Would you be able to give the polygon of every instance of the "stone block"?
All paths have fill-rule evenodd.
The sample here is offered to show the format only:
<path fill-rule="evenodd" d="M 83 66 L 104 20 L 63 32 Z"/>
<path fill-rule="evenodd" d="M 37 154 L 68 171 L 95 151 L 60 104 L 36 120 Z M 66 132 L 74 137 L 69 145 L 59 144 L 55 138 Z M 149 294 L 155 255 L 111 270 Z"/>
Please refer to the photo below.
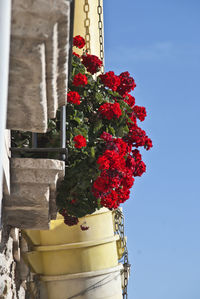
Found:
<path fill-rule="evenodd" d="M 6 207 L 5 222 L 14 227 L 17 227 L 21 229 L 31 229 L 44 230 L 49 229 L 49 209 L 40 208 L 23 206 L 21 207 L 17 206 L 14 206 L 10 207 Z"/>
<path fill-rule="evenodd" d="M 63 0 L 58 1 L 54 0 L 38 0 L 32 1 L 28 0 L 13 0 L 12 11 L 11 34 L 10 69 L 8 106 L 8 120 L 7 127 L 14 130 L 37 132 L 46 132 L 47 128 L 47 118 L 54 118 L 58 108 L 66 104 L 66 95 L 68 84 L 68 64 L 69 42 L 69 29 L 70 8 L 69 1 Z"/>
<path fill-rule="evenodd" d="M 65 164 L 63 161 L 51 159 L 43 159 L 25 158 L 12 158 L 11 161 L 11 166 L 12 168 L 25 169 L 44 169 L 44 168 L 48 169 L 57 170 L 61 177 L 63 176 L 65 168 Z"/>
<path fill-rule="evenodd" d="M 27 43 L 23 44 L 22 40 L 18 40 L 18 52 L 22 51 L 21 58 L 19 53 L 12 56 L 12 50 L 11 53 L 10 65 L 11 63 L 9 82 L 8 101 L 7 128 L 24 131 L 41 132 L 45 132 L 47 129 L 47 100 L 46 93 L 45 54 L 45 46 L 42 44 L 35 46 L 32 45 L 30 52 L 27 48 Z M 22 55 L 24 51 L 26 54 Z"/>
<path fill-rule="evenodd" d="M 16 207 L 24 206 L 40 208 L 47 208 L 49 207 L 49 203 L 50 191 L 49 185 L 41 184 L 37 184 L 37 185 L 29 183 L 29 184 L 21 182 L 22 183 L 18 183 L 15 181 L 16 182 L 12 185 L 11 192 L 12 196 L 12 200 L 10 200 L 10 197 L 4 196 L 5 204 L 6 207 L 10 207 L 14 205 Z"/>
<path fill-rule="evenodd" d="M 6 223 L 14 227 L 25 229 L 48 229 L 50 220 L 56 218 L 56 188 L 58 181 L 64 178 L 65 162 L 57 160 L 45 159 L 19 158 L 11 158 L 11 179 L 12 185 L 10 196 L 4 196 L 4 218 Z"/>

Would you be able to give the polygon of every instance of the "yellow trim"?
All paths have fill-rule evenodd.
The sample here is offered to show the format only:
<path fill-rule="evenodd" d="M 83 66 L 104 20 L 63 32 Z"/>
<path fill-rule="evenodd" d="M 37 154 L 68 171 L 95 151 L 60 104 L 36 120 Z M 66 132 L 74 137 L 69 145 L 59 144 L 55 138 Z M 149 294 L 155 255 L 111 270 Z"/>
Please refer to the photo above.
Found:
<path fill-rule="evenodd" d="M 119 236 L 117 235 L 112 237 L 111 237 L 100 240 L 93 240 L 91 241 L 74 243 L 57 245 L 39 246 L 34 246 L 34 250 L 37 251 L 44 251 L 42 252 L 51 251 L 55 251 L 71 249 L 88 247 L 102 245 L 100 244 L 104 244 L 119 240 Z"/>

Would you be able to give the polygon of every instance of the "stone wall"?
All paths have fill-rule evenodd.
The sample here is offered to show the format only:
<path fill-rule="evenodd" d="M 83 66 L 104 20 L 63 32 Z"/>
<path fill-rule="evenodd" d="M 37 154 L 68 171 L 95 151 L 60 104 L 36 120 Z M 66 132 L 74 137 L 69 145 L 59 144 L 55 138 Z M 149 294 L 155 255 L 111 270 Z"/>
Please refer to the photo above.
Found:
<path fill-rule="evenodd" d="M 3 229 L 2 240 L 0 247 L 0 299 L 25 299 L 25 283 L 20 276 L 20 268 L 19 263 L 20 259 L 19 240 L 19 235 L 17 229 L 11 229 L 7 227 Z"/>
<path fill-rule="evenodd" d="M 8 103 L 7 124 L 7 129 L 36 132 L 46 132 L 48 118 L 54 118 L 56 114 L 57 108 L 66 104 L 66 93 L 68 85 L 68 69 L 69 47 L 70 23 L 70 6 L 69 1 L 65 0 L 55 1 L 57 0 L 13 0 L 12 5 L 11 36 L 10 62 Z"/>

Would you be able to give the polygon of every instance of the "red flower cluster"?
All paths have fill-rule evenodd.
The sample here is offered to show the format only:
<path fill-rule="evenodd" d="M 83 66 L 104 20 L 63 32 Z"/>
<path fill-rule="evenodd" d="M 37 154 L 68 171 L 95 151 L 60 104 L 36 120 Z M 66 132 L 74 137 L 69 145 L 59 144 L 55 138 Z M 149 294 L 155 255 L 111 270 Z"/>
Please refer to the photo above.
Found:
<path fill-rule="evenodd" d="M 64 223 L 69 226 L 71 226 L 75 225 L 79 222 L 78 218 L 74 216 L 68 215 L 67 211 L 64 209 L 61 211 L 60 212 L 61 214 L 64 218 Z"/>
<path fill-rule="evenodd" d="M 125 142 L 120 138 L 112 138 L 104 132 L 101 136 L 106 142 L 106 149 L 104 153 L 98 158 L 97 163 L 101 172 L 99 177 L 94 181 L 93 186 L 93 193 L 95 197 L 101 199 L 101 205 L 110 208 L 116 208 L 122 203 L 128 199 L 130 194 L 130 189 L 133 185 L 134 181 L 134 177 L 142 175 L 146 170 L 146 166 L 142 159 L 141 155 L 137 149 L 131 151 L 131 147 Z"/>
<path fill-rule="evenodd" d="M 93 116 L 101 117 L 101 125 L 99 131 L 103 128 L 109 131 L 101 133 L 100 138 L 93 140 L 89 131 L 88 138 L 89 141 L 88 150 L 90 145 L 94 141 L 94 146 L 99 150 L 103 148 L 103 152 L 97 157 L 96 162 L 98 167 L 99 175 L 92 183 L 92 192 L 96 199 L 100 200 L 100 204 L 111 209 L 117 207 L 128 199 L 130 195 L 130 188 L 133 186 L 135 177 L 141 176 L 146 170 L 146 165 L 142 160 L 142 156 L 137 148 L 142 146 L 148 151 L 152 146 L 152 140 L 147 136 L 145 131 L 138 127 L 137 120 L 144 121 L 147 114 L 145 107 L 135 105 L 135 99 L 130 93 L 136 86 L 134 79 L 130 76 L 129 72 L 124 72 L 117 76 L 112 70 L 103 74 L 99 75 L 97 82 L 94 82 L 95 89 L 95 93 L 100 91 L 104 97 L 105 101 L 103 104 L 98 104 L 98 97 L 94 98 L 94 105 L 91 105 Z M 80 58 L 82 63 L 90 74 L 96 74 L 102 65 L 102 61 L 97 56 L 88 54 L 84 54 L 80 57 L 77 53 L 72 54 Z M 73 81 L 73 86 L 84 86 L 89 82 L 87 76 L 79 73 L 74 76 Z M 76 105 L 80 105 L 80 95 L 84 88 L 80 88 L 79 93 L 75 91 L 68 92 L 68 102 L 72 103 Z M 85 136 L 78 135 L 73 138 L 76 148 L 80 149 L 87 145 Z M 78 220 L 76 217 L 69 216 L 66 211 L 64 212 L 65 222 L 69 225 L 76 224 Z M 77 35 L 74 39 L 74 45 L 80 49 L 84 47 L 85 43 L 84 39 Z M 110 131 L 123 136 L 122 138 L 118 138 L 109 134 Z M 108 88 L 119 93 L 114 99 L 114 94 L 106 89 Z M 87 226 L 82 224 L 81 227 L 82 230 L 88 230 Z M 76 205 L 76 200 L 72 199 L 71 206 Z M 98 114 L 96 114 L 97 105 L 99 105 Z M 102 89 L 102 83 L 106 88 Z M 93 95 L 91 91 L 91 99 L 93 99 Z M 109 120 L 113 120 L 109 126 Z M 86 96 L 88 90 L 86 87 Z M 94 171 L 98 170 L 96 166 Z M 124 128 L 125 132 L 121 132 Z M 128 103 L 128 106 L 123 103 Z M 92 83 L 90 87 L 92 90 Z M 88 95 L 90 99 L 90 93 Z M 91 177 L 88 179 L 91 181 Z"/>
<path fill-rule="evenodd" d="M 138 162 L 142 160 L 142 157 L 138 149 L 134 149 L 133 151 L 132 149 L 132 154 L 134 158 L 135 161 Z"/>
<path fill-rule="evenodd" d="M 101 105 L 98 110 L 100 114 L 104 117 L 109 120 L 113 119 L 115 116 L 115 118 L 119 118 L 122 114 L 119 103 L 115 102 L 117 103 L 111 104 L 113 103 L 106 103 Z"/>
<path fill-rule="evenodd" d="M 112 141 L 113 139 L 112 135 L 106 132 L 103 132 L 100 137 L 102 139 L 105 141 Z"/>
<path fill-rule="evenodd" d="M 153 146 L 152 143 L 151 139 L 147 136 L 145 131 L 138 127 L 137 124 L 129 124 L 129 133 L 127 137 L 128 143 L 131 144 L 136 147 L 142 146 L 147 150 L 148 150 Z"/>
<path fill-rule="evenodd" d="M 130 143 L 134 146 L 137 147 L 146 145 L 145 144 L 145 142 L 146 132 L 137 126 L 137 124 L 129 124 L 129 128 L 128 141 Z"/>
<path fill-rule="evenodd" d="M 82 231 L 85 231 L 89 229 L 89 226 L 84 225 L 86 224 L 81 224 L 80 227 Z"/>
<path fill-rule="evenodd" d="M 73 46 L 75 46 L 79 48 L 80 49 L 81 49 L 85 46 L 85 42 L 84 38 L 79 35 L 78 35 L 74 37 L 73 42 Z"/>
<path fill-rule="evenodd" d="M 113 71 L 110 71 L 106 73 L 98 76 L 100 77 L 100 78 L 103 84 L 107 87 L 114 91 L 116 91 L 118 87 L 120 84 L 120 79 L 119 77 L 115 75 Z"/>
<path fill-rule="evenodd" d="M 144 147 L 147 151 L 148 150 L 153 147 L 152 141 L 150 138 L 149 139 L 147 135 L 145 138 L 145 143 Z"/>
<path fill-rule="evenodd" d="M 68 91 L 67 98 L 68 102 L 78 105 L 80 105 L 81 101 L 80 103 L 80 96 L 78 92 L 74 91 L 70 91 L 69 93 Z"/>
<path fill-rule="evenodd" d="M 133 110 L 134 112 L 136 117 L 141 121 L 145 121 L 144 120 L 147 114 L 146 113 L 146 109 L 145 107 L 135 106 L 134 105 Z"/>
<path fill-rule="evenodd" d="M 78 74 L 74 76 L 73 83 L 75 86 L 82 86 L 87 85 L 88 81 L 86 75 L 84 75 L 80 73 L 78 73 Z"/>
<path fill-rule="evenodd" d="M 113 142 L 108 144 L 108 148 L 112 150 L 114 150 L 121 155 L 124 156 L 129 152 L 130 152 L 130 150 L 127 144 L 120 138 L 115 138 L 117 139 L 113 139 Z"/>
<path fill-rule="evenodd" d="M 136 149 L 132 151 L 132 154 L 134 158 L 135 162 L 135 167 L 134 174 L 135 178 L 137 176 L 141 176 L 146 170 L 146 166 L 144 162 L 142 161 L 142 157 L 139 151 L 139 150 Z"/>
<path fill-rule="evenodd" d="M 91 73 L 91 74 L 95 74 L 98 70 L 99 72 L 100 67 L 102 66 L 102 62 L 98 57 L 94 55 L 87 54 L 82 56 L 82 62 L 85 67 L 86 67 L 87 71 Z"/>
<path fill-rule="evenodd" d="M 93 182 L 93 193 L 96 198 L 100 198 L 101 205 L 111 209 L 116 208 L 122 203 L 128 199 L 130 194 L 130 189 L 133 185 L 134 181 L 134 177 L 141 176 L 146 170 L 146 166 L 142 159 L 140 152 L 136 149 L 132 150 L 132 147 L 137 147 L 142 146 L 148 150 L 152 147 L 152 140 L 147 136 L 145 131 L 138 127 L 136 123 L 128 123 L 129 133 L 123 138 L 115 138 L 110 134 L 104 131 L 101 135 L 100 138 L 105 141 L 106 146 L 103 155 L 98 156 L 97 163 L 100 171 L 100 176 Z M 146 115 L 146 111 L 144 107 L 134 106 L 136 100 L 131 96 L 129 95 L 128 99 L 126 98 L 133 110 L 133 114 L 135 118 L 138 117 L 141 121 Z M 108 113 L 109 109 L 108 103 L 101 105 L 100 112 L 107 116 L 107 119 L 112 119 Z"/>
<path fill-rule="evenodd" d="M 141 176 L 146 170 L 146 166 L 144 162 L 142 161 L 138 161 L 140 162 L 136 163 L 135 172 L 134 171 L 134 176 Z"/>
<path fill-rule="evenodd" d="M 131 77 L 130 76 L 129 72 L 124 72 L 119 75 L 120 80 L 120 84 L 117 89 L 117 91 L 120 95 L 125 96 L 126 96 L 132 89 L 133 91 L 136 86 L 134 79 Z"/>
<path fill-rule="evenodd" d="M 122 155 L 118 154 L 116 151 L 106 150 L 103 155 L 98 158 L 97 163 L 98 165 L 99 163 L 99 169 L 102 170 L 106 170 L 110 169 L 113 170 L 117 169 L 119 170 L 123 170 L 125 166 L 125 160 Z"/>
<path fill-rule="evenodd" d="M 100 198 L 101 202 L 101 205 L 110 208 L 117 208 L 122 203 L 128 199 L 130 194 L 130 189 L 133 185 L 134 181 L 134 177 L 142 175 L 146 170 L 146 166 L 142 159 L 140 152 L 136 149 L 132 151 L 132 148 L 142 146 L 148 150 L 152 147 L 152 141 L 147 136 L 145 131 L 138 127 L 136 123 L 136 118 L 142 121 L 146 118 L 146 109 L 143 107 L 135 106 L 135 98 L 128 93 L 136 87 L 135 82 L 128 72 L 122 73 L 119 77 L 115 76 L 114 72 L 110 72 L 99 76 L 103 84 L 112 90 L 118 92 L 123 96 L 124 100 L 131 108 L 132 112 L 128 114 L 129 117 L 132 122 L 128 122 L 129 133 L 121 139 L 122 138 L 113 138 L 113 136 L 108 133 L 104 132 L 101 134 L 100 138 L 105 141 L 106 145 L 104 153 L 97 158 L 97 163 L 101 172 L 99 177 L 93 182 L 93 193 L 96 198 Z M 107 103 L 100 106 L 98 110 L 101 115 L 109 120 L 113 119 L 115 117 L 119 118 L 122 113 L 119 103 L 116 100 L 115 104 Z"/>
<path fill-rule="evenodd" d="M 74 137 L 73 140 L 75 143 L 75 147 L 77 148 L 81 148 L 86 146 L 86 141 L 85 137 L 81 135 L 78 135 Z"/>
<path fill-rule="evenodd" d="M 119 204 L 125 201 L 129 198 L 130 191 L 129 190 L 132 186 L 134 182 L 133 173 L 135 170 L 135 160 L 130 156 L 129 152 L 129 148 L 125 142 L 119 138 L 114 139 L 114 138 L 107 143 L 105 152 L 98 158 L 97 163 L 101 172 L 100 176 L 94 181 L 93 186 L 93 192 L 94 196 L 101 199 L 101 205 L 110 208 L 118 208 Z"/>
<path fill-rule="evenodd" d="M 135 98 L 129 94 L 128 93 L 124 99 L 125 103 L 126 102 L 132 109 L 135 104 Z"/>

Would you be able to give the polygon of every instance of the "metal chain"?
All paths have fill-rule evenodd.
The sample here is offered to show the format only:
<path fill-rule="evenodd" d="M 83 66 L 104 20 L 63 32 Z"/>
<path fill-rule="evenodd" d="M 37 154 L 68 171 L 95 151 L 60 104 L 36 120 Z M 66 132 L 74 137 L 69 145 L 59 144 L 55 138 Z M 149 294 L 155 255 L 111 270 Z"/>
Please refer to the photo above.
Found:
<path fill-rule="evenodd" d="M 90 24 L 90 20 L 88 16 L 89 14 L 89 5 L 88 0 L 85 0 L 83 8 L 86 15 L 86 17 L 84 21 L 84 25 L 86 33 L 85 36 L 86 50 L 88 54 L 91 54 L 90 41 L 91 37 L 90 36 L 90 30 L 89 32 Z"/>
<path fill-rule="evenodd" d="M 103 23 L 102 19 L 103 9 L 101 4 L 101 0 L 98 0 L 97 12 L 99 17 L 98 23 L 99 35 L 100 51 L 100 57 L 98 57 L 102 60 L 103 64 L 101 68 L 101 72 L 103 73 L 104 71 L 104 48 L 103 31 Z"/>
<path fill-rule="evenodd" d="M 128 298 L 128 281 L 130 273 L 130 267 L 131 265 L 129 264 L 128 257 L 128 251 L 125 251 L 124 260 L 124 262 L 123 267 L 124 265 L 123 273 L 124 279 L 123 294 L 123 298 L 126 299 Z"/>
<path fill-rule="evenodd" d="M 119 235 L 121 244 L 120 243 L 122 250 L 123 254 L 122 259 L 123 257 L 123 269 L 121 275 L 122 273 L 123 279 L 123 299 L 127 299 L 128 297 L 127 289 L 128 285 L 128 281 L 130 273 L 130 269 L 131 265 L 129 263 L 128 257 L 128 253 L 127 244 L 124 232 L 124 216 L 121 210 L 120 209 L 116 209 L 115 212 L 115 233 Z"/>

